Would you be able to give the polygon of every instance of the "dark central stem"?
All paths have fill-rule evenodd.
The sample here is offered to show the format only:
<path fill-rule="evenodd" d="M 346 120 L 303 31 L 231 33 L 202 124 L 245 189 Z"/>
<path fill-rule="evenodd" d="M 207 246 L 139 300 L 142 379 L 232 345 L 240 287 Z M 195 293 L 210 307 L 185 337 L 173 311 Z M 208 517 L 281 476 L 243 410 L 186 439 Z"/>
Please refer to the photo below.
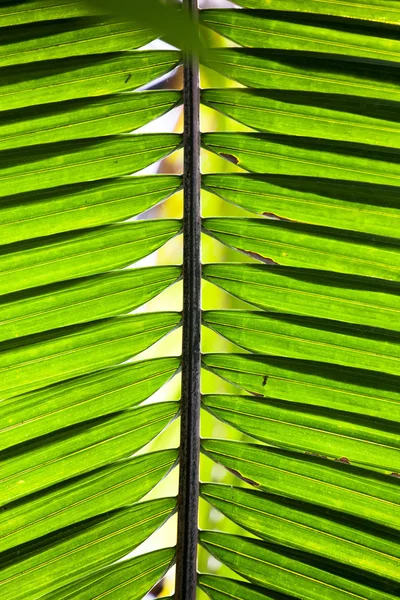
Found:
<path fill-rule="evenodd" d="M 201 366 L 200 343 L 201 317 L 201 265 L 200 244 L 201 230 L 200 197 L 201 180 L 200 171 L 200 138 L 199 115 L 200 100 L 199 79 L 199 64 L 196 56 L 185 54 L 184 59 L 184 88 L 183 92 L 184 114 L 184 166 L 183 185 L 184 189 L 183 250 L 183 329 L 180 463 L 178 510 L 178 531 L 175 600 L 196 600 L 198 524 L 199 480 L 200 436 L 199 430 L 200 416 L 200 372 Z M 183 0 L 183 8 L 194 23 L 198 23 L 198 11 L 197 0 Z"/>

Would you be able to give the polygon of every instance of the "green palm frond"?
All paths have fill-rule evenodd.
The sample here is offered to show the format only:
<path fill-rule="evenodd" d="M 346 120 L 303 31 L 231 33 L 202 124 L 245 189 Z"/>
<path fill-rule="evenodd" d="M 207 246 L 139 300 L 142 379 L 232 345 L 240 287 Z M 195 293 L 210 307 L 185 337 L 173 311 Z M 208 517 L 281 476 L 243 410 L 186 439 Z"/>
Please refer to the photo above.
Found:
<path fill-rule="evenodd" d="M 203 146 L 250 173 L 204 175 L 204 188 L 259 217 L 204 218 L 203 232 L 252 258 L 257 262 L 221 264 L 204 264 L 203 278 L 259 310 L 210 310 L 203 313 L 203 324 L 234 343 L 242 353 L 203 355 L 203 367 L 237 387 L 237 394 L 204 394 L 203 409 L 243 433 L 246 441 L 202 440 L 203 453 L 242 479 L 242 488 L 203 482 L 200 493 L 207 502 L 240 527 L 240 534 L 201 531 L 200 542 L 208 552 L 250 584 L 201 574 L 198 585 L 211 598 L 331 600 L 350 598 L 385 600 L 399 598 L 399 521 L 400 491 L 396 475 L 400 470 L 398 349 L 398 220 L 399 216 L 398 169 L 398 28 L 400 13 L 396 2 L 240 2 L 247 10 L 214 9 L 201 11 L 201 22 L 242 47 L 207 49 L 205 64 L 248 88 L 202 90 L 203 103 L 256 131 L 246 133 L 211 132 L 203 135 Z"/>
<path fill-rule="evenodd" d="M 159 551 L 112 566 L 148 538 L 176 510 L 176 498 L 162 498 L 138 503 L 177 463 L 177 451 L 167 449 L 131 457 L 152 440 L 177 416 L 180 407 L 176 401 L 139 406 L 179 371 L 180 358 L 156 358 L 123 364 L 181 325 L 179 312 L 130 313 L 181 279 L 180 266 L 125 268 L 162 247 L 181 232 L 180 220 L 166 219 L 132 221 L 133 217 L 157 205 L 180 188 L 180 177 L 172 175 L 127 177 L 180 147 L 180 134 L 125 135 L 181 104 L 180 91 L 148 91 L 126 94 L 173 69 L 180 61 L 179 51 L 135 50 L 157 37 L 153 30 L 110 16 L 100 14 L 81 2 L 56 3 L 31 1 L 2 7 L 1 13 L 0 78 L 1 83 L 0 154 L 1 309 L 0 338 L 1 405 L 0 546 L 1 557 L 0 596 L 5 599 L 89 597 L 118 594 L 141 599 L 173 563 L 174 550 Z"/>
<path fill-rule="evenodd" d="M 143 600 L 177 561 L 175 600 L 263 600 L 394 600 L 400 597 L 400 338 L 399 186 L 400 8 L 397 0 L 240 0 L 240 8 L 208 8 L 198 12 L 204 40 L 224 40 L 224 47 L 201 47 L 197 60 L 197 2 L 184 0 L 183 11 L 168 3 L 138 1 L 136 12 L 123 0 L 112 5 L 87 1 L 19 0 L 0 7 L 0 446 L 0 597 L 5 600 Z M 185 111 L 184 134 L 135 131 L 183 104 Z M 218 216 L 196 214 L 200 204 L 200 144 L 216 167 L 201 175 L 202 190 L 226 207 Z M 209 437 L 200 440 L 197 417 L 200 408 L 200 320 L 216 347 L 201 355 L 204 390 L 201 406 Z M 142 174 L 145 169 L 184 147 L 184 173 Z M 210 513 L 207 529 L 198 533 L 202 554 L 216 558 L 196 577 L 197 501 Z M 184 259 L 139 263 L 183 233 Z M 178 512 L 178 545 L 169 536 L 156 546 L 139 547 Z M 160 219 L 154 208 L 184 187 L 184 219 L 164 211 Z M 184 63 L 183 93 L 153 83 Z M 221 116 L 198 137 L 198 103 Z M 216 88 L 201 89 L 196 77 L 197 61 L 215 73 Z M 184 303 L 164 301 L 156 298 L 183 278 Z M 178 372 L 183 364 L 181 401 L 161 390 Z M 182 412 L 181 441 L 158 437 Z M 183 356 L 174 356 L 174 342 L 160 341 L 183 325 Z M 174 486 L 155 488 L 177 465 L 181 465 L 178 497 Z M 200 228 L 215 254 L 214 262 L 200 263 Z M 161 35 L 184 49 L 145 49 Z M 209 309 L 201 311 L 197 292 L 200 267 Z M 203 459 L 219 467 L 198 480 L 200 446 Z M 229 132 L 214 125 L 230 119 Z M 152 218 L 134 218 L 151 209 Z"/>

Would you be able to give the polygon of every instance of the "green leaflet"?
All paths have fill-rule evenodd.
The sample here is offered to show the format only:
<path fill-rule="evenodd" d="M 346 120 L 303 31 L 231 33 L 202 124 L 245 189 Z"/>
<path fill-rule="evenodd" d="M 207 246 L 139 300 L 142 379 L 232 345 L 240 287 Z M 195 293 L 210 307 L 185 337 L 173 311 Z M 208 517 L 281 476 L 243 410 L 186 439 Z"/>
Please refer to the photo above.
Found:
<path fill-rule="evenodd" d="M 366 369 L 400 375 L 400 355 L 399 338 L 394 333 L 369 329 L 324 319 L 269 312 L 231 311 L 203 311 L 203 323 L 236 344 L 254 353 L 269 354 L 318 361 Z"/>
<path fill-rule="evenodd" d="M 179 313 L 158 312 L 105 319 L 88 324 L 77 325 L 27 337 L 1 344 L 0 375 L 0 388 L 2 399 L 8 398 L 58 382 L 109 367 L 129 359 L 147 348 L 180 325 L 181 317 Z"/>
<path fill-rule="evenodd" d="M 1 195 L 6 196 L 12 194 L 29 192 L 53 187 L 130 174 L 147 166 L 177 149 L 181 141 L 181 136 L 177 134 L 143 134 L 134 136 L 111 136 L 99 139 L 80 140 L 63 142 L 7 151 L 3 157 L 0 173 Z"/>
<path fill-rule="evenodd" d="M 321 458 L 271 447 L 219 440 L 202 440 L 202 448 L 206 455 L 220 463 L 250 484 L 269 493 L 304 502 L 336 512 L 338 516 L 342 515 L 344 523 L 360 529 L 360 535 L 368 530 L 382 536 L 382 548 L 394 555 L 393 540 L 398 546 L 398 539 L 396 535 L 400 521 L 400 496 L 398 483 L 395 478 L 380 474 L 340 462 L 330 461 Z"/>
<path fill-rule="evenodd" d="M 11 339 L 60 327 L 86 322 L 130 312 L 156 296 L 180 278 L 181 272 L 180 267 L 151 267 L 140 269 L 130 269 L 64 282 L 25 292 L 7 295 L 1 303 L 0 341 Z"/>
<path fill-rule="evenodd" d="M 128 457 L 144 446 L 160 433 L 177 415 L 178 402 L 164 402 L 129 410 L 106 417 L 88 421 L 71 429 L 66 429 L 22 445 L 17 453 L 14 448 L 2 452 L 2 471 L 0 483 L 0 505 L 4 505 L 35 492 L 45 489 L 53 485 L 112 463 L 117 460 Z"/>
<path fill-rule="evenodd" d="M 368 579 L 362 583 L 346 578 L 347 569 L 333 562 L 331 566 L 334 572 L 322 570 L 320 562 L 304 552 L 296 551 L 243 537 L 220 533 L 204 531 L 200 535 L 201 544 L 215 557 L 243 577 L 260 585 L 281 592 L 287 592 L 302 600 L 353 600 L 354 596 L 368 600 L 394 600 L 397 596 L 395 586 L 383 585 L 380 580 L 373 582 L 382 589 L 368 588 Z"/>
<path fill-rule="evenodd" d="M 71 140 L 89 138 L 99 138 L 114 134 L 127 133 L 142 126 L 163 114 L 178 104 L 182 94 L 178 91 L 150 91 L 127 94 L 118 94 L 97 98 L 75 100 L 9 111 L 7 116 L 3 116 L 0 126 L 0 150 Z"/>
<path fill-rule="evenodd" d="M 220 395 L 205 395 L 202 403 L 212 414 L 246 434 L 269 444 L 282 448 L 293 449 L 363 465 L 373 469 L 384 470 L 390 473 L 400 471 L 400 443 L 394 427 L 390 428 L 385 421 L 369 420 L 362 416 L 354 416 L 340 411 L 307 406 L 290 402 L 283 402 L 268 398 L 262 400 L 244 396 Z"/>
<path fill-rule="evenodd" d="M 203 275 L 208 280 L 242 300 L 266 310 L 277 310 L 318 317 L 398 331 L 400 327 L 399 312 L 400 306 L 399 283 L 372 278 L 311 269 L 263 265 L 234 264 L 208 264 L 203 267 Z"/>
<path fill-rule="evenodd" d="M 302 136 L 400 148 L 400 126 L 398 122 L 398 106 L 395 102 L 364 99 L 361 105 L 359 98 L 336 94 L 326 94 L 310 92 L 271 90 L 230 89 L 228 96 L 225 89 L 212 89 L 202 91 L 202 99 L 204 103 L 248 126 L 259 131 L 285 134 L 289 132 L 293 136 Z"/>
<path fill-rule="evenodd" d="M 41 21 L 72 18 L 80 16 L 93 14 L 93 10 L 89 11 L 88 7 L 85 2 L 81 2 L 78 0 L 69 0 L 65 1 L 61 4 L 57 4 L 54 0 L 29 0 L 29 11 L 25 2 L 14 2 L 10 11 L 10 5 L 5 3 L 0 8 L 0 27 L 5 27 Z"/>
<path fill-rule="evenodd" d="M 294 266 L 305 266 L 312 268 L 395 280 L 400 281 L 400 253 L 398 244 L 389 244 L 386 239 L 380 240 L 370 236 L 355 235 L 350 232 L 318 227 L 297 223 L 290 223 L 264 219 L 224 218 L 207 218 L 203 220 L 203 229 L 220 241 L 266 263 L 276 262 L 283 265 Z"/>
<path fill-rule="evenodd" d="M 66 482 L 7 506 L 0 519 L 0 532 L 1 536 L 0 549 L 3 551 L 71 525 L 124 506 L 130 505 L 145 496 L 172 468 L 177 458 L 177 450 L 164 450 L 115 463 Z"/>
<path fill-rule="evenodd" d="M 45 600 L 91 600 L 98 599 L 105 595 L 110 600 L 121 600 L 121 593 L 131 600 L 141 600 L 146 594 L 164 575 L 172 565 L 175 553 L 173 548 L 168 548 L 139 556 L 109 567 L 79 581 L 72 585 L 66 586 L 42 597 Z"/>
<path fill-rule="evenodd" d="M 2 597 L 6 600 L 13 600 L 29 598 L 35 599 L 81 577 L 114 561 L 121 558 L 142 542 L 162 524 L 171 514 L 175 507 L 176 502 L 173 498 L 141 503 L 130 508 L 119 510 L 66 529 L 61 533 L 48 536 L 41 542 L 39 548 L 35 550 L 35 543 L 28 546 L 24 552 L 12 551 L 4 557 L 0 585 Z"/>
<path fill-rule="evenodd" d="M 70 185 L 65 187 L 8 196 L 0 200 L 0 232 L 2 243 L 6 244 L 17 241 L 51 235 L 57 233 L 101 225 L 124 220 L 147 210 L 175 192 L 180 186 L 180 177 L 156 175 L 154 176 L 141 176 L 121 178 L 113 180 Z"/>
<path fill-rule="evenodd" d="M 204 188 L 245 209 L 268 217 L 302 221 L 307 223 L 394 237 L 400 225 L 399 194 L 397 187 L 385 186 L 345 181 L 297 176 L 267 174 L 263 175 L 237 174 L 211 174 L 202 176 Z"/>
<path fill-rule="evenodd" d="M 175 374 L 180 365 L 180 358 L 157 358 L 115 367 L 76 378 L 23 395 L 2 402 L 2 414 L 0 434 L 0 449 L 2 450 L 72 425 L 96 418 L 138 405 L 154 393 Z"/>
<path fill-rule="evenodd" d="M 238 600 L 290 600 L 290 596 L 278 594 L 274 592 L 269 593 L 269 591 L 240 581 L 204 574 L 200 574 L 198 580 L 199 588 L 205 592 L 212 600 L 230 600 L 234 598 Z"/>
<path fill-rule="evenodd" d="M 236 523 L 262 539 L 292 548 L 312 553 L 341 563 L 345 555 L 347 566 L 371 572 L 385 579 L 399 581 L 400 545 L 392 542 L 397 556 L 392 556 L 384 552 L 385 540 L 380 541 L 378 534 L 363 533 L 340 522 L 340 515 L 327 512 L 318 512 L 312 505 L 300 504 L 262 493 L 228 486 L 212 484 L 203 484 L 201 488 L 202 497 Z"/>
<path fill-rule="evenodd" d="M 287 50 L 310 51 L 323 52 L 348 56 L 372 58 L 379 60 L 398 61 L 400 57 L 400 44 L 393 30 L 369 23 L 367 28 L 364 23 L 333 19 L 308 12 L 306 14 L 286 12 L 284 3 L 259 2 L 259 8 L 276 8 L 280 10 L 250 10 L 210 9 L 201 11 L 201 23 L 242 46 L 253 48 L 281 48 Z M 367 16 L 372 19 L 377 11 L 375 7 Z M 299 2 L 293 2 L 293 9 L 298 10 Z"/>
<path fill-rule="evenodd" d="M 98 96 L 131 90 L 145 84 L 166 73 L 178 65 L 181 53 L 174 51 L 149 51 L 141 51 L 68 58 L 56 60 L 49 60 L 26 65 L 5 67 L 2 74 L 2 86 L 0 91 L 1 111 L 43 104 L 80 98 Z"/>
<path fill-rule="evenodd" d="M 39 22 L 34 24 L 14 27 L 10 31 L 2 30 L 2 43 L 0 47 L 0 66 L 24 64 L 46 60 L 50 57 L 56 59 L 75 56 L 122 51 L 141 47 L 154 39 L 157 35 L 149 29 L 122 22 L 116 22 L 110 19 L 81 17 L 77 19 Z"/>
<path fill-rule="evenodd" d="M 294 90 L 335 94 L 356 95 L 362 97 L 396 101 L 400 100 L 400 89 L 398 83 L 398 66 L 394 63 L 359 62 L 357 59 L 349 60 L 327 54 L 268 49 L 230 48 L 226 49 L 212 49 L 207 51 L 202 58 L 205 65 L 228 77 L 249 87 L 284 90 Z"/>
<path fill-rule="evenodd" d="M 242 6 L 253 8 L 264 8 L 311 13 L 332 15 L 378 22 L 400 24 L 400 10 L 397 0 L 346 0 L 346 2 L 333 2 L 330 0 L 239 0 L 238 4 Z"/>
<path fill-rule="evenodd" d="M 204 148 L 224 157 L 247 170 L 259 173 L 266 172 L 298 176 L 306 173 L 310 176 L 332 179 L 341 179 L 400 186 L 400 153 L 398 149 L 369 147 L 368 145 L 345 142 L 329 141 L 312 138 L 273 134 L 231 133 L 207 133 L 202 136 Z"/>
<path fill-rule="evenodd" d="M 182 227 L 179 220 L 160 220 L 145 220 L 65 233 L 3 246 L 0 261 L 0 295 L 57 282 L 105 272 L 111 269 L 128 266 L 156 250 L 179 233 Z M 39 290 L 42 294 L 46 290 Z"/>
<path fill-rule="evenodd" d="M 317 362 L 265 355 L 261 356 L 253 356 L 246 354 L 204 354 L 202 365 L 224 379 L 260 397 L 266 396 L 287 401 L 333 409 L 365 416 L 368 422 L 368 417 L 384 419 L 397 423 L 400 413 L 399 377 L 392 376 L 355 368 L 344 367 Z"/>

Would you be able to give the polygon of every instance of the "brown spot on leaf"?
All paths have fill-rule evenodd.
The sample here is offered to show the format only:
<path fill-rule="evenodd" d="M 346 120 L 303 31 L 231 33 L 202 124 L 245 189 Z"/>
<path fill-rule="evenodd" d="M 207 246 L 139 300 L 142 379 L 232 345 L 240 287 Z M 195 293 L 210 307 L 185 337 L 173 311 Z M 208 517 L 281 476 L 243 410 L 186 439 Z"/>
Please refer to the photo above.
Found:
<path fill-rule="evenodd" d="M 250 479 L 245 477 L 236 470 L 234 469 L 229 469 L 230 472 L 247 483 L 253 486 L 258 487 L 259 487 L 260 484 Z"/>
<path fill-rule="evenodd" d="M 314 452 L 310 452 L 306 451 L 305 454 L 311 456 L 324 459 L 328 459 L 328 457 L 324 455 L 319 454 Z"/>
<path fill-rule="evenodd" d="M 278 265 L 280 264 L 270 258 L 265 257 L 255 252 L 247 251 L 246 254 L 266 264 L 273 265 Z"/>
<path fill-rule="evenodd" d="M 394 477 L 400 478 L 400 473 L 391 473 L 390 475 Z"/>
<path fill-rule="evenodd" d="M 266 386 L 266 385 L 268 381 L 268 375 L 265 375 L 263 379 L 263 384 L 261 385 L 265 386 Z"/>
<path fill-rule="evenodd" d="M 130 73 L 125 80 L 125 84 L 128 83 L 131 78 L 132 75 Z"/>
<path fill-rule="evenodd" d="M 344 463 L 346 464 L 350 464 L 350 460 L 349 459 L 345 457 L 342 457 L 338 459 L 334 459 L 338 462 Z"/>
<path fill-rule="evenodd" d="M 151 595 L 155 598 L 157 598 L 164 588 L 164 580 L 162 580 L 155 586 L 154 586 L 150 592 Z"/>
<path fill-rule="evenodd" d="M 238 158 L 230 154 L 224 153 L 220 152 L 222 153 L 219 153 L 221 157 L 225 158 L 225 159 L 234 164 L 237 165 L 239 162 Z"/>
<path fill-rule="evenodd" d="M 288 222 L 292 221 L 290 220 L 292 219 L 285 218 L 278 215 L 274 213 L 270 212 L 263 212 L 262 215 L 270 219 Z"/>

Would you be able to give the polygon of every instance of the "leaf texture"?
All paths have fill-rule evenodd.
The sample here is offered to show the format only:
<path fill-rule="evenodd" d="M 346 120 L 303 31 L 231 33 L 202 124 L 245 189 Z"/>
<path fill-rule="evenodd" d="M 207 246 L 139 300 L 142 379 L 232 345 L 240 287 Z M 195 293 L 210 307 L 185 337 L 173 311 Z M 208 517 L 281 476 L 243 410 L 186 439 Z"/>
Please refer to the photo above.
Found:
<path fill-rule="evenodd" d="M 181 318 L 178 313 L 150 313 L 148 314 L 101 320 L 92 324 L 78 325 L 52 332 L 26 338 L 21 342 L 7 342 L 3 343 L 0 371 L 2 375 L 1 393 L 4 399 L 35 389 L 110 366 L 127 360 L 150 346 L 179 325 Z"/>
<path fill-rule="evenodd" d="M 377 22 L 373 24 L 360 21 L 353 22 L 345 18 L 337 19 L 334 10 L 338 11 L 340 17 L 349 17 L 345 14 L 345 6 L 349 11 L 350 3 L 314 2 L 313 7 L 310 3 L 292 2 L 269 2 L 252 3 L 257 10 L 247 10 L 213 9 L 203 10 L 201 14 L 203 24 L 240 45 L 251 48 L 280 48 L 290 50 L 322 52 L 347 56 L 362 57 L 398 62 L 400 55 L 400 47 L 395 35 L 395 28 L 383 27 Z M 379 16 L 379 7 L 374 6 L 367 15 L 369 20 Z M 333 12 L 317 12 L 322 3 L 331 8 Z M 251 2 L 241 2 L 240 4 L 250 6 Z M 397 17 L 400 23 L 400 11 L 397 9 Z M 301 11 L 302 6 L 309 10 Z M 362 2 L 364 10 L 367 3 Z M 340 7 L 343 11 L 340 15 Z"/>
<path fill-rule="evenodd" d="M 249 211 L 271 219 L 300 221 L 306 223 L 396 238 L 400 217 L 397 187 L 392 186 L 376 185 L 343 180 L 325 179 L 316 177 L 268 174 L 211 174 L 203 176 L 203 186 L 209 191 Z"/>
<path fill-rule="evenodd" d="M 331 179 L 340 179 L 398 186 L 400 182 L 399 150 L 383 147 L 370 149 L 367 145 L 347 142 L 325 141 L 318 138 L 273 134 L 231 133 L 208 133 L 203 135 L 204 147 L 218 154 L 233 156 L 237 165 L 256 174 L 266 172 L 298 176 L 303 174 L 305 170 L 309 176 Z"/>
<path fill-rule="evenodd" d="M 299 510 L 294 502 L 284 502 L 276 497 L 259 492 L 226 486 L 207 484 L 202 486 L 202 496 L 236 523 L 265 540 L 277 543 L 331 559 L 341 563 L 344 555 L 348 565 L 364 570 L 367 564 L 367 569 L 379 576 L 398 582 L 399 547 L 397 544 L 397 557 L 383 552 L 377 535 L 359 535 L 357 530 L 337 522 L 327 513 L 320 514 L 311 507 L 303 504 Z M 334 515 L 338 521 L 340 515 Z"/>
<path fill-rule="evenodd" d="M 42 388 L 36 391 L 22 395 L 8 401 L 3 401 L 2 410 L 1 451 L 16 444 L 28 441 L 69 426 L 136 406 L 148 398 L 176 373 L 180 363 L 179 358 L 161 358 L 135 362 L 99 371 L 92 374 L 71 379 L 59 384 Z"/>
<path fill-rule="evenodd" d="M 209 575 L 203 574 L 199 576 L 199 588 L 203 590 L 212 600 L 227 600 L 233 597 L 242 600 L 289 600 L 290 596 L 275 593 L 240 581 Z"/>
<path fill-rule="evenodd" d="M 36 106 L 30 109 L 20 109 L 8 111 L 3 117 L 0 127 L 0 150 L 16 148 L 68 140 L 80 140 L 86 138 L 101 137 L 129 132 L 144 125 L 178 105 L 181 96 L 180 92 L 170 91 L 151 91 L 131 94 L 115 94 L 93 99 L 79 99 L 68 102 L 46 104 L 40 107 Z"/>
<path fill-rule="evenodd" d="M 350 98 L 344 95 L 311 92 L 235 89 L 230 90 L 228 99 L 223 89 L 203 90 L 202 98 L 204 103 L 238 121 L 258 131 L 282 134 L 289 132 L 294 135 L 344 141 L 399 148 L 400 140 L 400 130 L 397 117 L 397 103 L 364 99 L 361 107 L 358 97 Z"/>
<path fill-rule="evenodd" d="M 119 459 L 128 457 L 148 443 L 176 417 L 178 409 L 176 402 L 165 402 L 118 413 L 105 418 L 85 422 L 82 426 L 63 430 L 47 437 L 35 440 L 20 447 L 18 453 L 11 450 L 2 452 L 3 465 L 0 486 L 0 501 L 3 505 L 60 482 L 109 464 Z"/>
<path fill-rule="evenodd" d="M 323 458 L 267 446 L 221 440 L 203 440 L 202 449 L 207 455 L 223 465 L 252 486 L 271 494 L 308 503 L 329 511 L 335 511 L 344 517 L 344 522 L 352 524 L 364 532 L 365 529 L 380 533 L 382 540 L 382 547 L 395 548 L 398 541 L 396 534 L 400 517 L 399 489 L 395 478 L 382 475 L 372 471 L 341 462 L 329 461 Z"/>
<path fill-rule="evenodd" d="M 396 423 L 399 417 L 399 396 L 398 377 L 360 369 L 340 367 L 326 363 L 266 355 L 260 356 L 253 356 L 245 354 L 206 354 L 203 358 L 204 366 L 235 385 L 260 397 L 269 397 L 297 403 L 335 409 L 371 417 L 377 417 Z"/>
<path fill-rule="evenodd" d="M 203 401 L 205 407 L 213 414 L 246 434 L 269 444 L 284 448 L 299 450 L 340 460 L 345 458 L 348 462 L 397 473 L 400 469 L 400 443 L 393 428 L 388 427 L 387 423 L 377 420 L 372 422 L 364 417 L 355 417 L 333 409 L 322 410 L 318 407 L 305 407 L 300 404 L 277 401 L 273 398 L 260 399 L 246 396 L 206 395 Z"/>
<path fill-rule="evenodd" d="M 176 450 L 165 450 L 117 462 L 109 466 L 98 469 L 33 495 L 26 500 L 9 504 L 3 513 L 0 526 L 2 540 L 0 547 L 2 551 L 41 537 L 59 529 L 134 503 L 147 494 L 168 472 L 177 460 Z M 29 505 L 29 512 L 25 509 Z"/>
<path fill-rule="evenodd" d="M 1 114 L 0 133 L 0 302 L 2 309 L 0 323 L 0 463 L 0 554 L 0 597 L 8 600 L 50 598 L 143 598 L 174 562 L 173 548 L 117 563 L 153 534 L 176 510 L 175 498 L 163 498 L 139 503 L 176 465 L 178 452 L 167 448 L 134 456 L 169 426 L 179 413 L 179 402 L 144 403 L 179 371 L 180 357 L 131 360 L 180 325 L 181 314 L 172 312 L 130 314 L 181 278 L 180 266 L 134 268 L 134 263 L 152 254 L 181 232 L 181 221 L 169 219 L 133 219 L 181 189 L 180 175 L 133 175 L 180 148 L 182 135 L 171 133 L 130 134 L 180 104 L 182 94 L 176 90 L 132 91 L 178 67 L 182 56 L 178 50 L 140 50 L 158 36 L 150 25 L 129 22 L 80 0 L 20 0 L 1 5 L 0 81 Z"/>
<path fill-rule="evenodd" d="M 173 564 L 174 550 L 168 548 L 140 556 L 109 567 L 90 576 L 82 579 L 72 585 L 64 587 L 52 594 L 44 596 L 45 600 L 68 600 L 72 591 L 76 600 L 94 600 L 105 594 L 112 600 L 117 600 L 121 597 L 121 593 L 128 594 L 131 600 L 141 600 L 146 593 L 151 589 Z"/>
<path fill-rule="evenodd" d="M 145 84 L 175 68 L 179 63 L 179 53 L 174 51 L 136 51 L 138 52 L 112 53 L 101 55 L 65 58 L 57 60 L 48 60 L 26 65 L 5 67 L 2 74 L 2 84 L 0 95 L 2 110 L 8 110 L 49 103 L 49 92 L 51 102 L 58 102 L 80 98 L 100 96 L 113 93 L 130 91 Z"/>
<path fill-rule="evenodd" d="M 140 221 L 133 223 L 117 224 L 104 227 L 59 234 L 8 245 L 4 248 L 0 261 L 1 274 L 0 279 L 0 294 L 7 294 L 60 281 L 65 281 L 90 275 L 103 273 L 111 269 L 128 266 L 156 250 L 181 231 L 181 223 L 176 220 Z M 144 240 L 148 240 L 148 246 L 144 245 Z"/>
<path fill-rule="evenodd" d="M 293 50 L 284 50 L 278 47 L 273 49 L 245 48 L 210 49 L 204 57 L 204 62 L 207 66 L 248 87 L 277 90 L 292 90 L 308 92 L 322 92 L 332 94 L 341 94 L 363 98 L 398 101 L 400 92 L 398 85 L 398 68 L 397 63 L 372 61 L 345 60 L 340 56 L 319 53 L 301 52 Z"/>
<path fill-rule="evenodd" d="M 351 323 L 397 331 L 399 326 L 397 314 L 399 309 L 399 283 L 395 282 L 371 278 L 303 268 L 260 265 L 244 265 L 234 264 L 214 264 L 206 265 L 203 270 L 205 278 L 243 300 L 266 310 L 279 310 Z"/>
<path fill-rule="evenodd" d="M 397 244 L 390 245 L 386 240 L 377 239 L 371 236 L 359 236 L 346 232 L 339 236 L 337 230 L 325 228 L 312 227 L 302 224 L 263 219 L 227 218 L 208 218 L 203 221 L 204 229 L 220 241 L 249 255 L 265 263 L 275 263 L 291 266 L 305 266 L 317 269 L 324 269 L 337 272 L 396 280 L 400 280 L 400 252 Z"/>
<path fill-rule="evenodd" d="M 282 547 L 251 540 L 247 538 L 214 532 L 201 532 L 201 543 L 218 559 L 222 559 L 224 563 L 240 575 L 244 576 L 259 585 L 282 592 L 294 592 L 295 597 L 313 600 L 318 598 L 347 599 L 356 597 L 371 600 L 395 599 L 397 591 L 395 587 L 385 586 L 385 591 L 378 590 L 363 583 L 359 583 L 345 577 L 346 572 L 333 573 L 320 569 L 318 562 L 311 559 L 303 552 L 290 551 Z"/>
<path fill-rule="evenodd" d="M 267 7 L 273 10 L 277 8 L 288 11 L 297 11 L 307 13 L 325 14 L 357 19 L 363 19 L 367 21 L 376 22 L 400 24 L 400 11 L 396 0 L 348 0 L 345 2 L 333 2 L 330 0 L 268 0 Z M 237 4 L 252 8 L 265 8 L 265 2 L 262 0 L 240 0 Z"/>
<path fill-rule="evenodd" d="M 299 316 L 281 313 L 253 311 L 231 311 L 206 311 L 202 314 L 204 323 L 237 345 L 257 354 L 271 354 L 302 359 L 306 357 L 311 360 L 352 367 L 356 364 L 360 368 L 378 372 L 384 372 L 400 375 L 400 358 L 397 335 L 391 332 L 335 322 L 331 320 Z"/>
<path fill-rule="evenodd" d="M 130 548 L 139 544 L 167 518 L 175 506 L 175 499 L 164 499 L 138 504 L 131 508 L 124 509 L 97 519 L 87 521 L 77 527 L 66 529 L 60 535 L 47 538 L 47 549 L 45 544 L 38 556 L 33 545 L 27 548 L 26 555 L 18 556 L 18 561 L 8 566 L 5 558 L 0 585 L 3 597 L 8 600 L 27 597 L 40 598 L 44 591 L 50 591 L 89 573 L 95 567 L 96 569 L 124 556 Z M 8 560 L 12 560 L 11 553 Z"/>
<path fill-rule="evenodd" d="M 58 233 L 99 226 L 125 220 L 151 208 L 179 189 L 180 185 L 180 177 L 156 175 L 150 176 L 124 177 L 102 181 L 71 185 L 4 197 L 0 202 L 0 225 L 1 239 L 4 244 L 52 235 Z"/>

